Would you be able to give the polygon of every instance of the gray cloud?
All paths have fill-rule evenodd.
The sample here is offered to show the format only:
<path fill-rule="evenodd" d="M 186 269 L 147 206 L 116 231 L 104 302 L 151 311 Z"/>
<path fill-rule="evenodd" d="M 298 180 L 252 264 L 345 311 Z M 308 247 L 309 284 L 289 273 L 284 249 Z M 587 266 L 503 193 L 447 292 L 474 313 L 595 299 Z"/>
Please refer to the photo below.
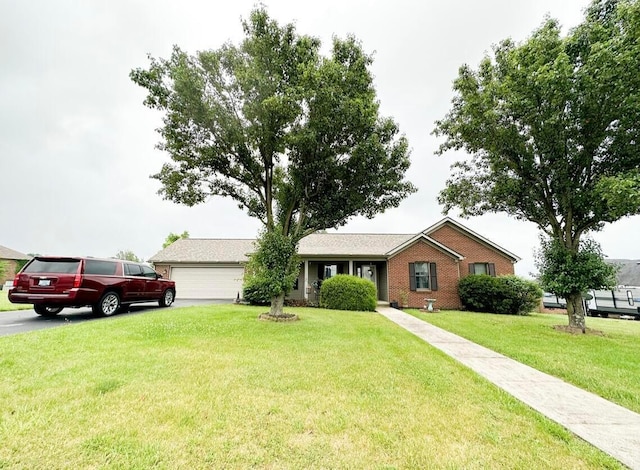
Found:
<path fill-rule="evenodd" d="M 240 18 L 248 15 L 254 1 L 225 2 L 152 0 L 95 2 L 37 0 L 0 3 L 0 191 L 0 244 L 25 252 L 111 256 L 121 249 L 130 249 L 146 259 L 155 253 L 168 233 L 188 230 L 193 237 L 254 237 L 260 225 L 240 211 L 233 202 L 217 198 L 192 209 L 165 202 L 156 193 L 159 185 L 148 176 L 157 171 L 166 157 L 154 148 L 161 116 L 143 106 L 144 93 L 127 78 L 131 68 L 147 66 L 146 54 L 167 57 L 174 43 L 189 51 L 219 47 L 224 41 L 242 38 Z M 367 50 L 375 53 L 374 71 L 382 112 L 395 118 L 411 142 L 413 163 L 409 176 L 421 190 L 394 209 L 371 220 L 355 219 L 343 230 L 374 232 L 418 232 L 442 217 L 435 197 L 445 184 L 451 162 L 463 155 L 433 156 L 439 142 L 430 134 L 435 120 L 443 116 L 450 106 L 452 80 L 463 63 L 477 64 L 492 45 L 505 38 L 525 39 L 548 13 L 568 28 L 580 22 L 587 0 L 525 2 L 501 0 L 478 2 L 470 0 L 417 2 L 330 1 L 314 3 L 278 0 L 266 2 L 271 14 L 281 22 L 295 21 L 300 32 L 319 37 L 328 48 L 332 35 L 355 34 Z M 537 242 L 536 227 L 498 214 L 461 222 L 523 257 L 516 270 L 521 275 L 533 270 L 531 251 Z M 616 223 L 596 236 L 609 256 L 621 258 L 640 256 L 631 239 L 638 217 Z"/>

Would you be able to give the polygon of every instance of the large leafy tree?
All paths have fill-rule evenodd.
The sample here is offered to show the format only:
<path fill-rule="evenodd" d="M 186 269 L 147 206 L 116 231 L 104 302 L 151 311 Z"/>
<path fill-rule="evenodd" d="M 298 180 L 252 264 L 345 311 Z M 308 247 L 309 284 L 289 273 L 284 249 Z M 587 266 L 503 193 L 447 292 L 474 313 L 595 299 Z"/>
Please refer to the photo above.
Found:
<path fill-rule="evenodd" d="M 444 119 L 436 122 L 435 134 L 447 137 L 438 153 L 452 149 L 467 151 L 472 157 L 454 164 L 452 175 L 439 198 L 446 212 L 456 206 L 465 217 L 490 212 L 505 212 L 518 218 L 536 223 L 553 245 L 548 251 L 555 257 L 547 265 L 566 273 L 579 271 L 572 263 L 580 263 L 579 251 L 583 236 L 623 217 L 640 213 L 640 72 L 640 6 L 637 0 L 596 0 L 588 7 L 584 21 L 564 37 L 556 20 L 548 19 L 525 41 L 519 44 L 507 39 L 494 47 L 492 55 L 485 57 L 476 70 L 464 64 L 454 84 L 455 93 L 451 109 Z M 580 289 L 569 281 L 558 293 L 567 297 L 569 326 L 585 328 Z M 556 265 L 562 259 L 564 267 Z"/>
<path fill-rule="evenodd" d="M 218 195 L 232 198 L 250 215 L 262 221 L 265 226 L 259 242 L 267 247 L 261 251 L 265 269 L 280 269 L 272 303 L 271 314 L 282 314 L 282 303 L 297 264 L 290 261 L 301 238 L 318 230 L 344 225 L 351 216 L 362 215 L 369 217 L 396 205 L 415 188 L 403 178 L 410 163 L 407 142 L 392 119 L 381 117 L 369 67 L 372 61 L 355 38 L 334 39 L 330 57 L 321 57 L 319 39 L 297 34 L 293 24 L 279 26 L 263 8 L 258 8 L 242 23 L 246 37 L 239 45 L 226 44 L 216 50 L 201 51 L 192 56 L 175 47 L 169 59 L 151 59 L 150 68 L 133 70 L 130 78 L 149 92 L 144 104 L 164 113 L 164 124 L 159 130 L 162 137 L 160 146 L 171 158 L 154 177 L 162 183 L 160 194 L 166 199 L 191 206 Z"/>

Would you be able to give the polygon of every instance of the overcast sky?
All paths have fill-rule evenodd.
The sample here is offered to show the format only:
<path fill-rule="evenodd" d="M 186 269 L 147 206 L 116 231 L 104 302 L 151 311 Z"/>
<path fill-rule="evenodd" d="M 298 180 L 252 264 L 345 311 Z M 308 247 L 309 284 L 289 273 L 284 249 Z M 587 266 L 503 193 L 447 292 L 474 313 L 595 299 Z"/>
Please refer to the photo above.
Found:
<path fill-rule="evenodd" d="M 227 41 L 238 42 L 242 37 L 240 20 L 247 17 L 255 2 L 244 0 L 229 2 L 194 0 L 126 0 L 92 1 L 0 0 L 0 244 L 25 253 L 109 256 L 127 248 L 146 260 L 158 251 L 169 232 L 188 231 L 193 238 L 254 238 L 260 224 L 238 209 L 234 201 L 217 198 L 194 208 L 177 205 L 158 196 L 159 182 L 149 179 L 167 158 L 156 147 L 161 114 L 143 106 L 144 91 L 128 78 L 131 69 L 148 66 L 147 56 L 168 57 L 174 43 L 189 52 L 217 48 Z M 449 166 L 464 154 L 433 155 L 440 142 L 430 134 L 436 121 L 450 108 L 453 81 L 461 64 L 476 66 L 492 45 L 508 37 L 518 41 L 526 39 L 547 15 L 558 19 L 566 30 L 580 22 L 587 0 L 495 0 L 403 1 L 327 0 L 320 2 L 273 0 L 264 2 L 272 16 L 282 23 L 295 22 L 299 32 L 319 37 L 327 48 L 333 36 L 355 35 L 374 56 L 373 72 L 383 115 L 393 116 L 408 138 L 412 149 L 412 166 L 407 176 L 420 189 L 397 208 L 371 219 L 353 219 L 341 232 L 417 233 L 444 217 L 436 199 L 449 173 Z M 532 252 L 538 241 L 536 226 L 499 214 L 463 220 L 454 212 L 448 215 L 521 257 L 515 272 L 523 276 L 535 271 Z M 640 218 L 634 217 L 617 222 L 594 236 L 610 258 L 640 258 L 637 236 Z"/>

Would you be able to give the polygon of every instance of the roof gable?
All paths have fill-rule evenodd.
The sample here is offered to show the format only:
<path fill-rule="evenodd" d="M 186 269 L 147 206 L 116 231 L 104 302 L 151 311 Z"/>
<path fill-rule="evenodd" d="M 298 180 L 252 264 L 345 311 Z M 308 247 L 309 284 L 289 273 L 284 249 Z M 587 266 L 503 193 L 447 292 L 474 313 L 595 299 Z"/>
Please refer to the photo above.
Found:
<path fill-rule="evenodd" d="M 445 217 L 433 225 L 420 232 L 426 235 L 429 235 L 435 232 L 442 227 L 447 225 L 465 234 L 480 243 L 485 245 L 498 252 L 507 258 L 512 260 L 514 262 L 520 261 L 521 258 L 472 230 L 460 223 L 449 217 Z"/>
<path fill-rule="evenodd" d="M 461 255 L 453 250 L 449 248 L 423 233 L 420 233 L 407 240 L 403 243 L 399 245 L 387 253 L 388 256 L 391 257 L 403 251 L 414 244 L 419 241 L 423 241 L 433 246 L 451 257 L 462 261 L 465 257 Z"/>

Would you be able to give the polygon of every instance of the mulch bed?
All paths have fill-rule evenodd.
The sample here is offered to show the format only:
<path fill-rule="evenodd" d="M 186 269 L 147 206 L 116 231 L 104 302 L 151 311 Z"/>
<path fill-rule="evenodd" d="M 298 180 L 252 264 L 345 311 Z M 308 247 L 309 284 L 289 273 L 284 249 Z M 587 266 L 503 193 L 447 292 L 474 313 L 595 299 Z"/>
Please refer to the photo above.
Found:
<path fill-rule="evenodd" d="M 574 335 L 579 335 L 583 334 L 582 329 L 568 326 L 569 325 L 553 325 L 554 330 L 563 332 L 568 333 Z M 605 336 L 603 332 L 599 330 L 595 330 L 590 328 L 586 328 L 584 334 L 590 335 L 601 336 Z"/>
<path fill-rule="evenodd" d="M 566 309 L 552 308 L 547 308 L 543 307 L 539 309 L 539 313 L 543 313 L 560 314 L 564 314 L 568 313 Z"/>
<path fill-rule="evenodd" d="M 288 313 L 284 313 L 280 315 L 273 315 L 269 312 L 267 312 L 259 315 L 258 319 L 260 320 L 280 322 L 287 322 L 296 321 L 300 318 L 295 314 Z"/>

